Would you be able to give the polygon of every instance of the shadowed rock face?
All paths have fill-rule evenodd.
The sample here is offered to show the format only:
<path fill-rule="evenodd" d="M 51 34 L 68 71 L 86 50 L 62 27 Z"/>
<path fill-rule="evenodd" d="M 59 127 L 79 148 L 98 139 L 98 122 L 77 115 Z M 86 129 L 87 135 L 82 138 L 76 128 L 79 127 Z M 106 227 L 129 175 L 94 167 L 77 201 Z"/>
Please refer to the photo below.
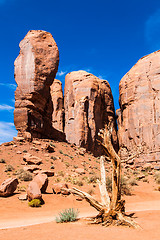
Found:
<path fill-rule="evenodd" d="M 63 132 L 64 128 L 64 100 L 63 98 L 62 83 L 58 80 L 56 78 L 51 86 L 51 96 L 53 105 L 52 122 L 52 126 L 56 129 Z"/>
<path fill-rule="evenodd" d="M 49 138 L 59 138 L 63 137 L 52 127 L 52 118 L 53 106 L 50 91 L 50 87 L 53 82 L 58 69 L 59 59 L 59 52 L 56 44 L 51 34 L 47 32 L 39 30 L 35 31 L 34 30 L 28 32 L 24 39 L 20 42 L 20 51 L 19 55 L 15 61 L 15 79 L 18 86 L 15 93 L 15 103 L 14 120 L 15 126 L 18 131 L 18 136 L 26 136 L 42 138 L 44 137 Z"/>
<path fill-rule="evenodd" d="M 137 62 L 128 73 L 124 76 L 120 82 L 119 88 L 120 92 L 120 104 L 121 110 L 117 110 L 118 120 L 118 124 L 119 132 L 118 130 L 121 157 L 124 158 L 141 151 L 140 157 L 137 157 L 137 161 L 141 162 L 146 161 L 156 161 L 160 160 L 160 50 L 149 55 L 144 57 Z"/>
<path fill-rule="evenodd" d="M 116 127 L 114 109 L 113 99 L 110 87 L 108 82 L 100 79 L 93 75 L 84 71 L 79 71 L 75 72 L 72 72 L 66 75 L 65 82 L 64 100 L 65 114 L 65 128 L 66 140 L 71 143 L 74 143 L 79 146 L 84 147 L 88 150 L 91 150 L 95 155 L 99 155 L 102 151 L 101 147 L 97 144 L 96 140 L 98 137 L 98 133 L 99 129 L 104 128 L 105 123 L 113 122 L 113 142 L 116 149 L 118 148 L 117 143 Z"/>

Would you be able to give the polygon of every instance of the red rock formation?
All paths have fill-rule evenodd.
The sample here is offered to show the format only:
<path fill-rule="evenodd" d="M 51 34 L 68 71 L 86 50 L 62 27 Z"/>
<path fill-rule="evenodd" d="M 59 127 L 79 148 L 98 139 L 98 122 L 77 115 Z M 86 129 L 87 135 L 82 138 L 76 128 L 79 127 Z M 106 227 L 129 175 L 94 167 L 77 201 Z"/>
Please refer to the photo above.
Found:
<path fill-rule="evenodd" d="M 7 197 L 12 195 L 17 188 L 18 183 L 19 183 L 17 178 L 12 178 L 12 177 L 8 179 L 3 182 L 0 186 L 0 197 Z"/>
<path fill-rule="evenodd" d="M 52 117 L 53 107 L 51 99 L 50 91 L 50 87 L 54 80 L 56 73 L 58 69 L 59 57 L 59 53 L 58 48 L 51 34 L 47 32 L 39 30 L 35 31 L 32 30 L 28 32 L 24 39 L 20 43 L 20 53 L 15 62 L 15 79 L 18 86 L 15 93 L 15 103 L 14 120 L 16 128 L 19 136 L 23 136 L 26 138 L 33 137 L 44 138 L 42 137 L 51 138 L 62 137 L 60 133 L 60 137 L 57 132 L 52 126 Z"/>
<path fill-rule="evenodd" d="M 140 59 L 132 69 L 124 76 L 120 82 L 119 88 L 120 92 L 120 104 L 121 110 L 118 110 L 118 119 L 119 135 L 120 151 L 122 159 L 130 155 L 134 155 L 141 151 L 140 156 L 136 158 L 139 162 L 148 161 L 156 161 L 160 160 L 160 50 L 151 54 Z"/>
<path fill-rule="evenodd" d="M 111 121 L 114 125 L 113 130 L 113 142 L 115 147 L 117 148 L 117 142 L 116 127 L 114 109 L 113 99 L 111 91 L 109 84 L 106 80 L 101 80 L 97 77 L 91 74 L 84 71 L 78 71 L 76 72 L 72 72 L 66 75 L 65 82 L 64 100 L 65 112 L 65 128 L 66 140 L 71 143 L 75 143 L 77 145 L 85 148 L 94 152 L 94 154 L 98 154 L 102 153 L 101 147 L 97 144 L 96 140 L 98 137 L 98 133 L 99 129 L 103 128 L 105 124 Z"/>
<path fill-rule="evenodd" d="M 52 126 L 56 129 L 63 132 L 64 128 L 64 102 L 63 98 L 62 83 L 58 80 L 56 78 L 51 86 L 51 94 L 53 106 L 52 121 Z"/>

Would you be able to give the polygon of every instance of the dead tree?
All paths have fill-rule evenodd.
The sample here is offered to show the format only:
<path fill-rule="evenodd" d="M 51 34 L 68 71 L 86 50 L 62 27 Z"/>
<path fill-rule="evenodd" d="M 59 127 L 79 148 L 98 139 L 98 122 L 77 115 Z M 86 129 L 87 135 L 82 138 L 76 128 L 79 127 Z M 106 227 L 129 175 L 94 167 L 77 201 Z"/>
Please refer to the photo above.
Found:
<path fill-rule="evenodd" d="M 120 158 L 114 149 L 112 143 L 111 139 L 112 127 L 106 125 L 104 129 L 99 131 L 99 136 L 101 139 L 101 141 L 98 140 L 99 142 L 103 147 L 107 155 L 108 156 L 106 157 L 101 156 L 100 161 L 101 176 L 101 180 L 96 182 L 98 182 L 101 196 L 101 203 L 99 202 L 90 195 L 87 193 L 80 190 L 76 188 L 72 188 L 70 191 L 74 194 L 79 196 L 83 198 L 88 202 L 90 203 L 90 205 L 99 211 L 99 214 L 95 217 L 93 222 L 96 223 L 100 223 L 105 226 L 108 226 L 112 224 L 115 225 L 124 225 L 131 226 L 135 228 L 139 228 L 139 225 L 135 222 L 129 217 L 126 216 L 125 211 L 125 201 L 121 199 L 121 160 Z M 112 167 L 112 189 L 111 198 L 109 195 L 106 186 L 106 176 L 104 162 L 107 157 L 107 162 L 108 160 L 111 161 Z"/>

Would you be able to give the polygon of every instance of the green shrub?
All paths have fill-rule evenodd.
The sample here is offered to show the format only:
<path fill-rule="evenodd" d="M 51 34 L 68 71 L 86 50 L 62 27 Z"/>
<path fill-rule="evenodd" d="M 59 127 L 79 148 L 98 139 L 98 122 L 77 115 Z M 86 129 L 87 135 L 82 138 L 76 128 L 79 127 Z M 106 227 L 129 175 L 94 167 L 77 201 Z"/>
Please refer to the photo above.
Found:
<path fill-rule="evenodd" d="M 121 177 L 121 193 L 125 195 L 131 195 L 131 191 L 129 187 L 128 188 L 129 183 L 127 181 L 124 177 Z M 106 181 L 106 186 L 108 191 L 111 192 L 112 190 L 112 180 L 111 176 L 107 176 Z"/>
<path fill-rule="evenodd" d="M 41 207 L 41 201 L 38 199 L 34 199 L 29 202 L 28 203 L 29 206 L 32 207 Z"/>
<path fill-rule="evenodd" d="M 17 176 L 18 174 L 19 179 L 23 181 L 31 181 L 33 177 L 32 178 L 32 174 L 27 171 L 22 170 L 24 169 L 19 169 L 16 173 Z"/>
<path fill-rule="evenodd" d="M 6 172 L 15 170 L 13 169 L 15 168 L 11 165 L 7 165 L 5 171 Z"/>
<path fill-rule="evenodd" d="M 3 159 L 0 159 L 0 163 L 5 163 L 7 162 Z"/>
<path fill-rule="evenodd" d="M 155 173 L 155 176 L 154 177 L 157 184 L 160 184 L 160 173 L 159 172 Z"/>
<path fill-rule="evenodd" d="M 72 209 L 74 208 L 68 208 L 70 209 L 66 209 L 61 212 L 60 212 L 58 217 L 56 217 L 56 222 L 59 223 L 67 222 L 71 222 L 76 220 L 78 215 L 78 210 Z"/>

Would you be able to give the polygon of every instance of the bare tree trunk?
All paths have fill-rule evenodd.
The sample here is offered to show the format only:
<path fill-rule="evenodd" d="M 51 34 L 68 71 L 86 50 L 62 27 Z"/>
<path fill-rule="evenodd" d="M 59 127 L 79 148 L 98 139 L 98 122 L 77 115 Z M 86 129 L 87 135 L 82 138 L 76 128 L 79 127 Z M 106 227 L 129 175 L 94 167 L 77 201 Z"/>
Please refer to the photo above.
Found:
<path fill-rule="evenodd" d="M 106 125 L 104 130 L 100 130 L 99 135 L 101 137 L 101 141 L 97 140 L 104 148 L 108 156 L 106 160 L 110 159 L 112 166 L 112 194 L 111 199 L 110 199 L 106 186 L 106 178 L 104 162 L 105 158 L 103 156 L 100 158 L 101 180 L 102 181 L 98 181 L 101 197 L 101 204 L 90 195 L 89 194 L 75 188 L 70 189 L 70 192 L 83 198 L 88 202 L 90 203 L 90 205 L 97 209 L 99 213 L 94 220 L 94 223 L 101 223 L 106 226 L 108 226 L 112 224 L 117 225 L 124 225 L 131 226 L 135 228 L 139 228 L 139 225 L 129 218 L 125 216 L 125 201 L 121 199 L 121 160 L 120 158 L 114 149 L 112 143 L 111 139 L 112 127 Z"/>

